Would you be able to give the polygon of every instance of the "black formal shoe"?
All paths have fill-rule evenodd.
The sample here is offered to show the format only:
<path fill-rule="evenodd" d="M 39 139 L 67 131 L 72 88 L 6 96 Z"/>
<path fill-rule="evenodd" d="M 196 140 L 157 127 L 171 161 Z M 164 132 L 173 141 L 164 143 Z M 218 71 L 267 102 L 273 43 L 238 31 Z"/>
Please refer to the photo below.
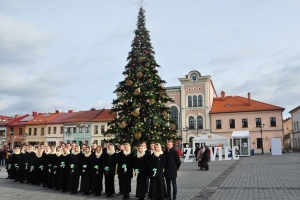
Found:
<path fill-rule="evenodd" d="M 101 193 L 96 192 L 94 196 L 101 196 Z"/>
<path fill-rule="evenodd" d="M 66 190 L 62 190 L 62 193 L 66 193 L 67 191 Z"/>

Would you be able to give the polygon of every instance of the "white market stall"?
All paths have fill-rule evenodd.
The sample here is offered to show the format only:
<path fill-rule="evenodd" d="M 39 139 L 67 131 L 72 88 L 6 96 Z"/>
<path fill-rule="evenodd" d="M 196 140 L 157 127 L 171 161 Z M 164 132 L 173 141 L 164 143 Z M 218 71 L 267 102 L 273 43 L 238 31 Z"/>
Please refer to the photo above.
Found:
<path fill-rule="evenodd" d="M 250 146 L 251 142 L 250 139 L 250 135 L 249 131 L 233 131 L 232 133 L 231 142 L 232 146 L 237 146 L 239 147 L 237 153 L 236 151 L 236 155 L 243 156 L 250 156 Z"/>
<path fill-rule="evenodd" d="M 193 141 L 193 149 L 197 148 L 196 147 L 196 144 L 200 146 L 199 147 L 203 146 L 204 147 L 206 145 L 214 147 L 217 146 L 222 146 L 223 148 L 227 146 L 229 146 L 228 143 L 228 138 L 214 134 L 207 134 L 199 137 L 194 138 Z"/>

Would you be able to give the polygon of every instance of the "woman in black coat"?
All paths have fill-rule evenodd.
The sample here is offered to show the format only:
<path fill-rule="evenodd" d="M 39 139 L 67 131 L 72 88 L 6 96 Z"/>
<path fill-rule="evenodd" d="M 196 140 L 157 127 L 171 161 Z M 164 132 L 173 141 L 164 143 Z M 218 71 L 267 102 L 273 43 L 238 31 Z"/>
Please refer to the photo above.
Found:
<path fill-rule="evenodd" d="M 120 178 L 121 186 L 121 192 L 124 196 L 123 195 L 123 199 L 129 199 L 129 194 L 131 191 L 131 180 L 133 176 L 133 164 L 134 156 L 132 152 L 131 151 L 131 147 L 129 143 L 125 143 L 124 145 L 124 149 L 123 151 L 119 153 L 117 162 L 118 164 L 118 169 L 117 169 L 119 180 Z"/>
<path fill-rule="evenodd" d="M 73 150 L 70 156 L 70 168 L 69 179 L 68 186 L 71 191 L 71 194 L 77 194 L 77 190 L 79 185 L 79 179 L 81 166 L 80 157 L 81 157 L 80 152 L 80 147 L 78 146 L 76 146 L 74 152 Z"/>
<path fill-rule="evenodd" d="M 107 196 L 105 197 L 109 198 L 113 196 L 114 190 L 114 179 L 116 164 L 116 154 L 114 148 L 115 147 L 111 144 L 109 144 L 107 148 L 106 152 L 103 153 L 103 166 L 105 177 L 105 190 L 107 194 Z"/>
<path fill-rule="evenodd" d="M 58 187 L 58 183 L 60 168 L 60 160 L 62 153 L 62 151 L 61 146 L 57 146 L 56 149 L 56 153 L 53 159 L 54 159 L 53 170 L 52 175 L 51 188 L 55 188 L 55 190 L 56 190 L 60 189 Z"/>
<path fill-rule="evenodd" d="M 47 167 L 48 167 L 47 176 L 47 185 L 49 189 L 53 189 L 54 187 L 53 180 L 54 176 L 53 175 L 56 170 L 54 167 L 56 163 L 56 151 L 55 146 L 51 146 L 51 150 L 49 156 L 48 154 L 47 164 L 48 162 Z"/>
<path fill-rule="evenodd" d="M 81 173 L 81 180 L 80 191 L 84 192 L 84 195 L 89 195 L 90 193 L 90 188 L 92 168 L 91 163 L 92 165 L 92 154 L 88 145 L 85 149 L 85 151 L 83 154 L 81 165 L 82 172 Z"/>
<path fill-rule="evenodd" d="M 139 145 L 137 154 L 136 155 L 134 158 L 134 165 L 133 165 L 136 178 L 137 178 L 136 191 L 136 197 L 140 199 L 138 200 L 142 200 L 145 198 L 146 194 L 146 183 L 148 176 L 148 163 L 149 165 L 148 159 L 148 155 L 147 157 L 144 147 L 143 149 L 143 145 Z"/>
<path fill-rule="evenodd" d="M 51 170 L 48 165 L 48 160 L 50 156 L 50 150 L 49 146 L 45 146 L 45 150 L 44 153 L 43 151 L 42 162 L 39 168 L 40 168 L 42 172 L 42 176 L 41 179 L 43 180 L 41 180 L 43 184 L 43 187 L 47 187 L 48 179 L 47 181 L 48 177 L 49 169 Z"/>
<path fill-rule="evenodd" d="M 26 182 L 26 175 L 25 173 L 28 168 L 28 165 L 25 164 L 28 162 L 26 158 L 27 158 L 26 153 L 26 146 L 23 146 L 20 155 L 19 153 L 18 165 L 17 169 L 19 172 L 19 181 L 20 183 L 24 183 L 25 180 Z"/>
<path fill-rule="evenodd" d="M 101 196 L 101 193 L 103 189 L 102 180 L 103 182 L 103 161 L 102 150 L 101 146 L 97 146 L 96 150 L 92 155 L 91 165 L 92 169 L 92 173 L 91 192 L 96 194 L 94 195 L 96 196 Z"/>
<path fill-rule="evenodd" d="M 33 174 L 33 181 L 37 187 L 38 186 L 41 184 L 41 183 L 43 171 L 40 166 L 44 163 L 41 163 L 44 161 L 42 159 L 43 155 L 43 151 L 42 149 L 38 149 L 38 151 L 34 153 L 36 153 L 36 160 L 34 165 Z"/>
<path fill-rule="evenodd" d="M 60 156 L 59 163 L 60 168 L 59 169 L 59 173 L 58 184 L 56 189 L 59 190 L 63 189 L 62 190 L 62 192 L 67 192 L 68 188 L 69 171 L 70 169 L 70 153 L 67 147 L 65 147 L 64 146 L 62 155 Z"/>
<path fill-rule="evenodd" d="M 165 199 L 166 195 L 166 189 L 164 179 L 164 171 L 163 173 L 165 166 L 165 157 L 162 150 L 161 149 L 161 145 L 157 143 L 156 143 L 154 148 L 156 148 L 154 152 L 151 156 L 149 161 L 151 184 L 150 186 L 151 190 L 149 196 L 152 200 L 161 200 Z"/>
<path fill-rule="evenodd" d="M 210 151 L 208 146 L 205 146 L 205 150 L 203 154 L 203 166 L 204 170 L 209 170 L 208 162 L 209 160 L 209 151 Z"/>
<path fill-rule="evenodd" d="M 18 163 L 20 152 L 20 148 L 18 147 L 16 147 L 11 157 L 11 175 L 10 177 L 16 181 L 14 182 L 18 182 L 19 180 L 19 176 Z"/>

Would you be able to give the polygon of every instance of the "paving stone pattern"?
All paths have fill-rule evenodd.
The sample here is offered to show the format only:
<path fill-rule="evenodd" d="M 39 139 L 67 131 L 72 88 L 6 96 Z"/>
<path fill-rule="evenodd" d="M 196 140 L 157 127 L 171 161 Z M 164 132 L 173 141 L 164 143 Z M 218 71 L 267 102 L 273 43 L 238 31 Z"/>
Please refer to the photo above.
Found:
<path fill-rule="evenodd" d="M 209 162 L 210 167 L 210 171 L 200 171 L 196 162 L 188 163 L 183 163 L 178 173 L 177 183 L 178 185 L 178 191 L 177 200 L 232 200 L 236 199 L 241 200 L 247 199 L 248 200 L 256 199 L 269 200 L 300 200 L 300 152 L 296 153 L 287 153 L 280 156 L 272 156 L 268 154 L 262 155 L 256 155 L 249 157 L 244 157 L 236 161 L 221 161 Z M 16 183 L 14 181 L 5 179 L 6 173 L 4 168 L 0 166 L 0 200 L 9 200 L 28 199 L 32 200 L 49 199 L 59 200 L 70 199 L 74 200 L 89 199 L 106 199 L 104 195 L 100 197 L 95 197 L 91 195 L 87 196 L 80 193 L 76 195 L 72 195 L 33 185 Z M 135 193 L 136 181 L 134 177 L 132 180 L 132 191 L 130 198 L 135 200 Z M 115 191 L 119 192 L 117 176 L 115 182 Z M 122 199 L 121 195 L 114 195 L 113 199 Z"/>

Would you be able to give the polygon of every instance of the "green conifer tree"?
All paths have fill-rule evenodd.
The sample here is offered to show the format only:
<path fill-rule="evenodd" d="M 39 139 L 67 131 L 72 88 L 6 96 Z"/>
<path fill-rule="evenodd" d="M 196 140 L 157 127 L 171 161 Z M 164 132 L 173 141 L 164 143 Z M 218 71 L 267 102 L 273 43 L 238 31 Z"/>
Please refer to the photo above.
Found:
<path fill-rule="evenodd" d="M 125 80 L 119 82 L 117 89 L 113 92 L 117 93 L 117 99 L 113 101 L 113 105 L 111 112 L 114 118 L 109 124 L 109 128 L 104 135 L 110 137 L 109 142 L 121 144 L 122 143 L 129 143 L 134 146 L 135 146 L 142 141 L 146 141 L 148 144 L 152 141 L 160 143 L 164 146 L 167 140 L 171 140 L 176 141 L 182 139 L 177 136 L 177 124 L 173 121 L 170 120 L 170 109 L 165 104 L 170 101 L 174 102 L 167 94 L 164 87 L 165 81 L 159 77 L 157 67 L 159 67 L 154 58 L 154 52 L 150 40 L 149 32 L 146 28 L 145 23 L 145 11 L 141 6 L 138 15 L 137 28 L 134 32 L 135 36 L 132 43 L 132 49 L 129 53 L 127 60 L 128 62 L 123 73 L 125 76 Z"/>

